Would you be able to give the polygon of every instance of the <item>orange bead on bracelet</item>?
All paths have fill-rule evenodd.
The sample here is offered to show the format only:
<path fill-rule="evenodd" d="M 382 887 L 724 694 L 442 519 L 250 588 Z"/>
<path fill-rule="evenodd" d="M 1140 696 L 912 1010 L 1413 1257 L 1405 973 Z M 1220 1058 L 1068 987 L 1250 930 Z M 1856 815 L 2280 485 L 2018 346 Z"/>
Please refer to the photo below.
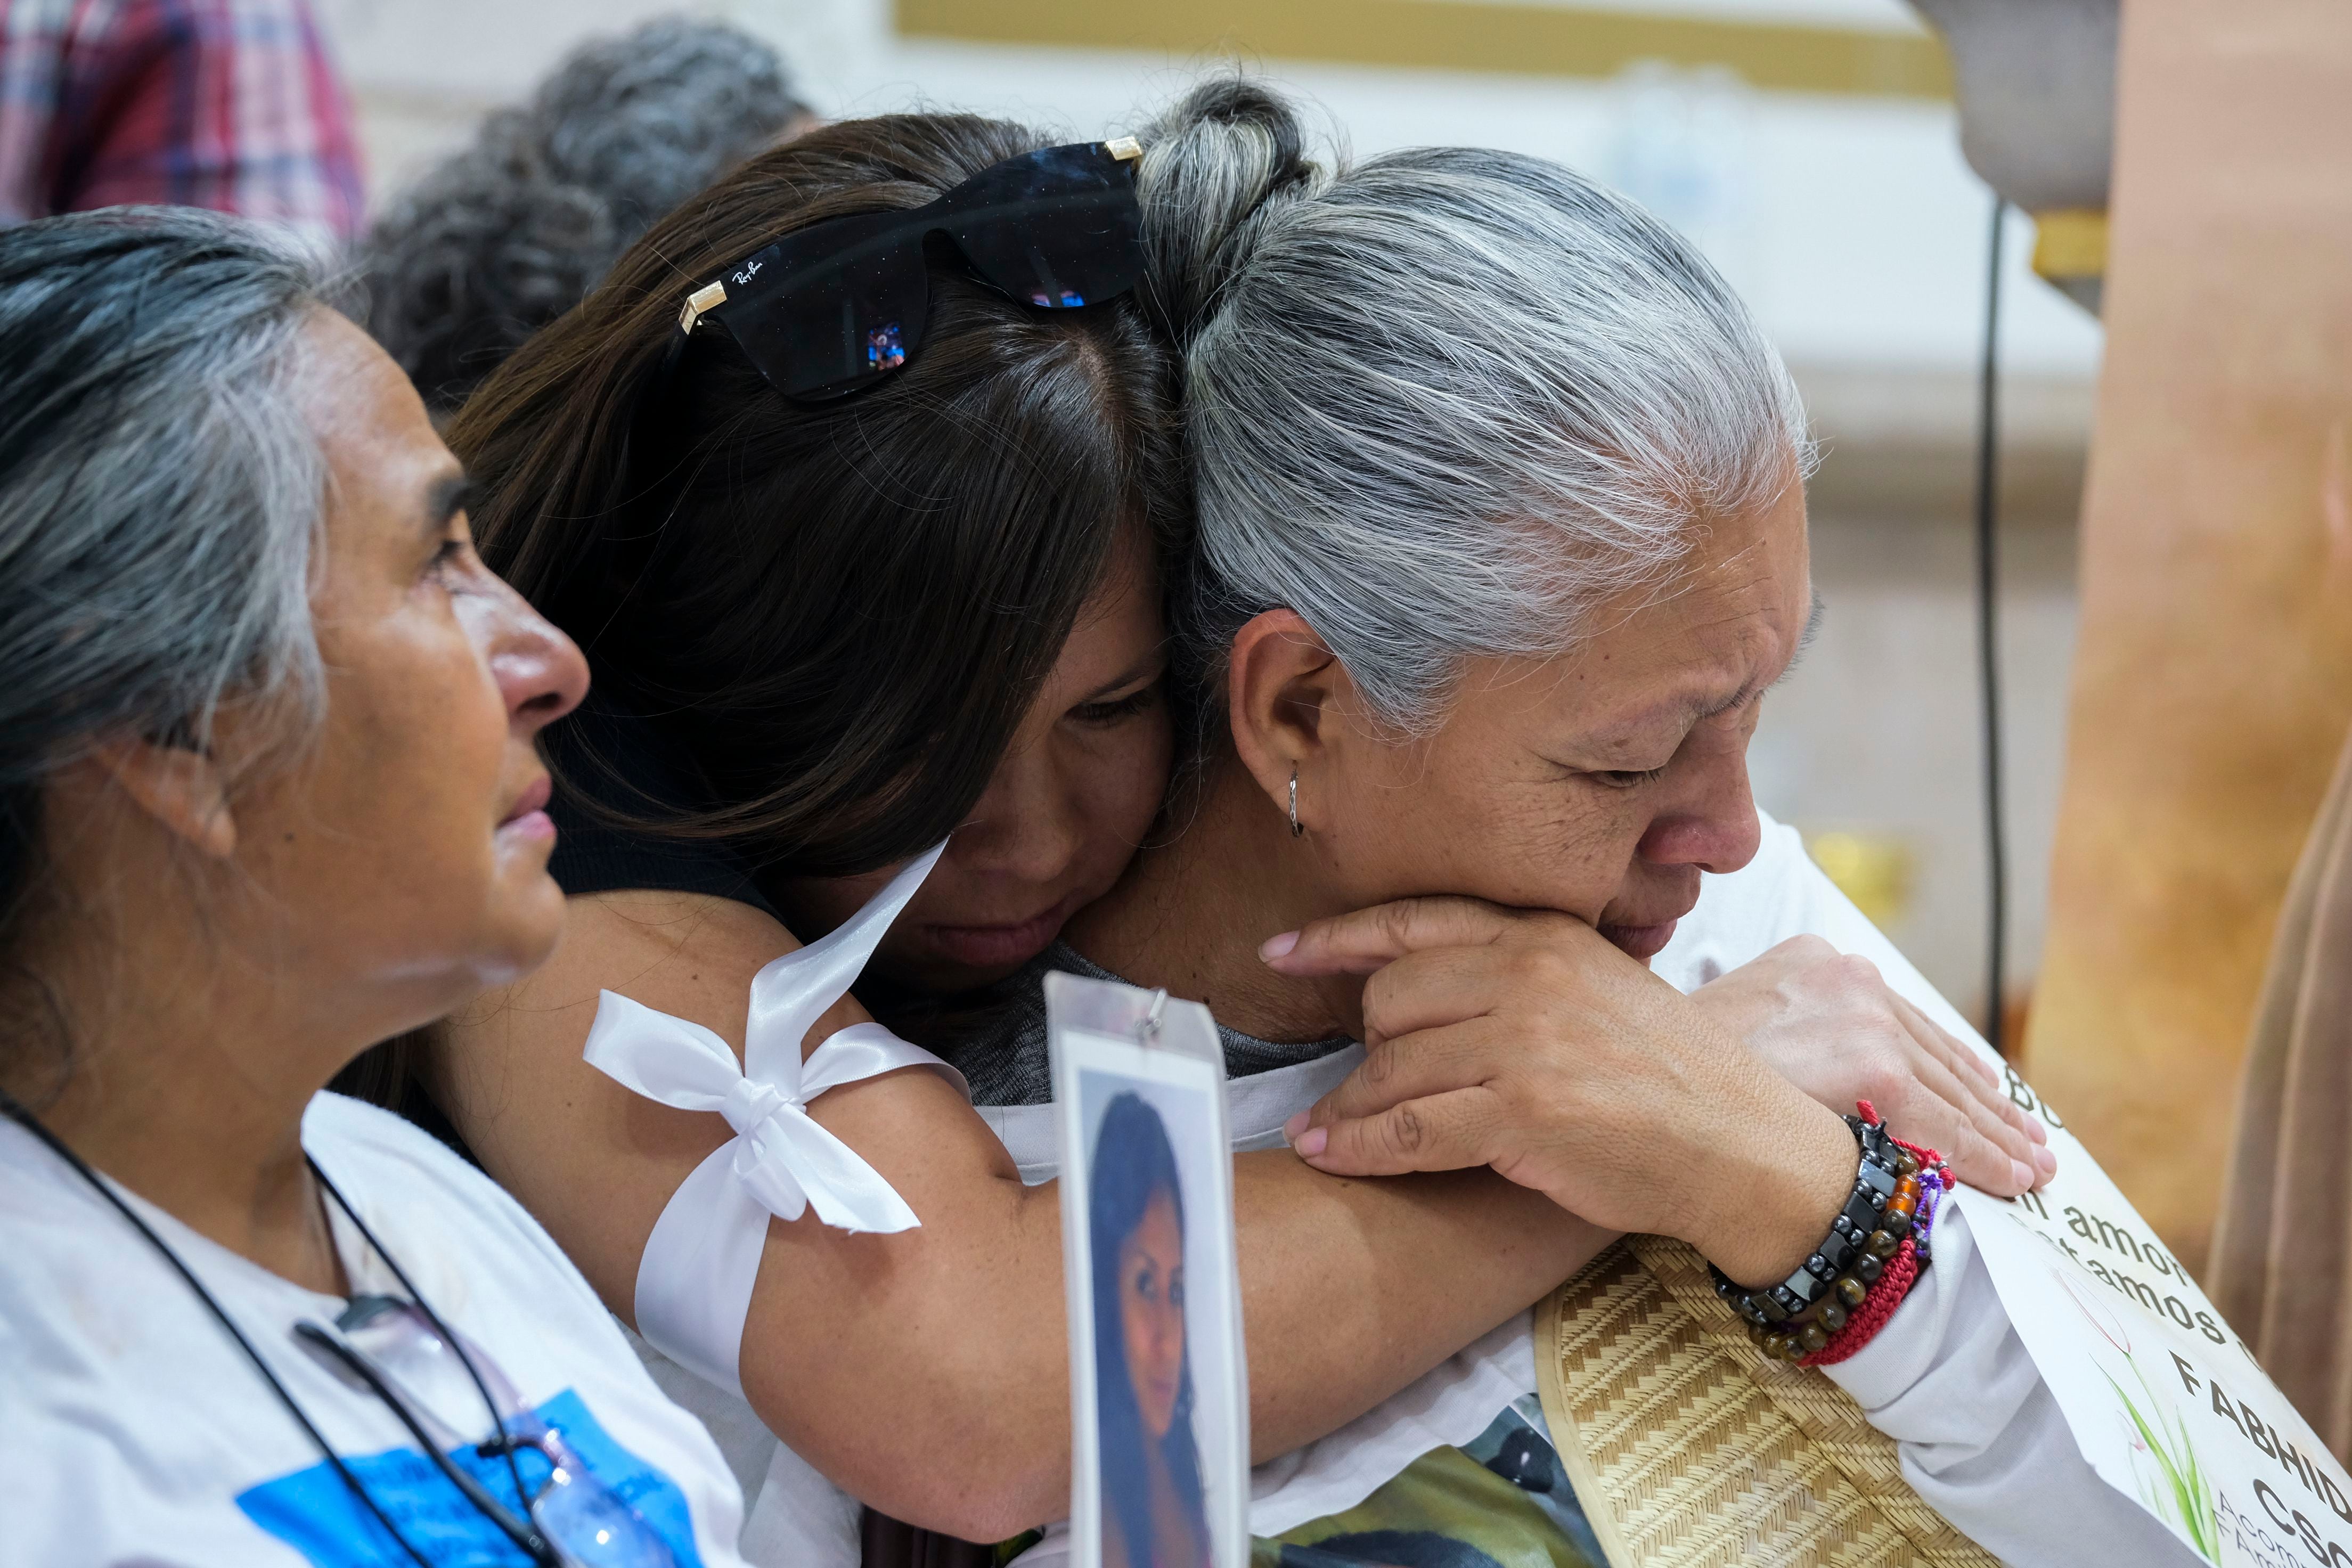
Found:
<path fill-rule="evenodd" d="M 1891 1166 L 1892 1187 L 1881 1187 L 1874 1228 L 1848 1230 L 1851 1250 L 1843 1268 L 1811 1305 L 1780 1321 L 1759 1321 L 1748 1312 L 1751 1339 L 1769 1356 L 1808 1366 L 1832 1365 L 1856 1353 L 1894 1315 L 1927 1261 L 1927 1233 L 1936 1212 L 1935 1199 L 1952 1184 L 1948 1168 L 1936 1152 L 1891 1138 L 1868 1101 L 1858 1102 L 1859 1120 L 1899 1152 Z M 1736 1294 L 1718 1282 L 1719 1291 L 1730 1301 Z M 1818 1257 L 1809 1267 L 1821 1268 Z"/>

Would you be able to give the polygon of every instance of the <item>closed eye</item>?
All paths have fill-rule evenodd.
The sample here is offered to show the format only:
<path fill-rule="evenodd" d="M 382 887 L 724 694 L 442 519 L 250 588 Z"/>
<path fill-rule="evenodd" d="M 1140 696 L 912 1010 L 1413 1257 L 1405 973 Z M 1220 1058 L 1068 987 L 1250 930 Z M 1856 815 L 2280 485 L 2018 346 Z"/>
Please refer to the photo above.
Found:
<path fill-rule="evenodd" d="M 441 540 L 427 561 L 424 575 L 438 577 L 460 563 L 467 547 L 467 542 L 462 536 L 451 535 Z"/>
<path fill-rule="evenodd" d="M 1662 776 L 1667 769 L 1663 766 L 1643 771 L 1602 770 L 1591 772 L 1589 775 L 1609 788 L 1623 790 L 1634 788 L 1654 782 Z"/>
<path fill-rule="evenodd" d="M 1068 716 L 1082 724 L 1098 728 L 1113 726 L 1150 710 L 1160 700 L 1159 685 L 1156 681 L 1118 699 L 1080 704 L 1068 710 Z"/>

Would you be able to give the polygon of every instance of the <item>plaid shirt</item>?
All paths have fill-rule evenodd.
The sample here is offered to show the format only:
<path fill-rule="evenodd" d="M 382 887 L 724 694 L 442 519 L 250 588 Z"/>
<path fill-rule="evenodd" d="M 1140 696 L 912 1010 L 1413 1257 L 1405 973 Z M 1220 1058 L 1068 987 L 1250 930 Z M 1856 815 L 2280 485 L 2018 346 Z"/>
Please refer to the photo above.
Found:
<path fill-rule="evenodd" d="M 362 216 L 362 189 L 349 102 L 326 55 L 309 0 L 0 0 L 0 224 L 121 204 L 192 205 L 288 225 L 313 243 L 339 243 L 355 235 Z"/>

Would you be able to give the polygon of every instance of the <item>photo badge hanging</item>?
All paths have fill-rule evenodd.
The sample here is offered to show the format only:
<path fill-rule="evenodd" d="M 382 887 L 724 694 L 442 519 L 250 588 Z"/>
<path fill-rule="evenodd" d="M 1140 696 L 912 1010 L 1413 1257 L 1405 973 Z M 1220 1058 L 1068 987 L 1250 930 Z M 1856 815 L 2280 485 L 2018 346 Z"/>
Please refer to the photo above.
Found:
<path fill-rule="evenodd" d="M 1222 1047 L 1207 1009 L 1126 985 L 1055 973 L 1045 979 L 1061 1166 L 1074 1431 L 1071 1539 L 1073 1568 L 1244 1568 L 1249 1559 L 1247 1400 Z"/>

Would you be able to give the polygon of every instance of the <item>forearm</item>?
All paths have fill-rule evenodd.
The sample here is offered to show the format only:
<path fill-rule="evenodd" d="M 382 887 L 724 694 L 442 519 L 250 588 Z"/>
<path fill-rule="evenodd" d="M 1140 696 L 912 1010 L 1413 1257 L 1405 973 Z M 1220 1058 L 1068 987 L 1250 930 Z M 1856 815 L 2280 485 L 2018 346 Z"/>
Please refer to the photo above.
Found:
<path fill-rule="evenodd" d="M 1067 1511 L 1069 1415 L 1057 1191 L 1023 1188 L 1002 1144 L 947 1081 L 915 1069 L 846 1085 L 812 1101 L 810 1113 L 874 1165 L 921 1217 L 919 1228 L 890 1236 L 845 1235 L 809 1216 L 772 1224 L 738 1362 L 747 1397 L 770 1428 L 846 1491 L 900 1519 L 971 1538 L 1000 1537 Z M 719 900 L 613 894 L 576 900 L 564 944 L 537 976 L 446 1029 L 436 1050 L 436 1091 L 487 1168 L 547 1226 L 615 1312 L 634 1322 L 635 1282 L 647 1235 L 682 1181 L 729 1133 L 720 1117 L 676 1110 L 634 1094 L 581 1060 L 600 986 L 710 1027 L 740 1049 L 751 975 L 791 942 L 772 920 Z M 1517 1311 L 1580 1265 L 1605 1238 L 1541 1197 L 1480 1171 L 1405 1180 L 1350 1181 L 1324 1175 L 1276 1151 L 1241 1159 L 1235 1185 L 1257 1452 L 1277 1455 L 1344 1425 Z"/>
<path fill-rule="evenodd" d="M 778 1435 L 850 1491 L 898 1518 L 972 1538 L 996 1538 L 1067 1511 L 1069 1417 L 1057 1187 L 945 1179 L 936 1139 L 923 1160 L 873 1152 L 886 1118 L 900 1138 L 925 1120 L 909 1102 L 933 1091 L 911 1076 L 831 1094 L 813 1109 L 845 1141 L 866 1151 L 926 1219 L 921 1230 L 890 1237 L 845 1237 L 805 1222 L 775 1226 L 742 1358 L 747 1393 Z M 1281 1151 L 1239 1157 L 1235 1190 L 1255 1459 L 1282 1455 L 1360 1415 L 1570 1276 L 1611 1237 L 1537 1194 L 1483 1171 L 1368 1182 L 1324 1176 Z M 828 1302 L 822 1334 L 793 1302 Z"/>
<path fill-rule="evenodd" d="M 1320 1437 L 1372 1408 L 1571 1276 L 1613 1237 L 1533 1192 L 1482 1170 L 1415 1177 L 1352 1179 L 1322 1175 L 1283 1151 L 1239 1158 L 1235 1176 L 1240 1263 L 1248 1342 L 1254 1459 L 1265 1461 Z"/>

